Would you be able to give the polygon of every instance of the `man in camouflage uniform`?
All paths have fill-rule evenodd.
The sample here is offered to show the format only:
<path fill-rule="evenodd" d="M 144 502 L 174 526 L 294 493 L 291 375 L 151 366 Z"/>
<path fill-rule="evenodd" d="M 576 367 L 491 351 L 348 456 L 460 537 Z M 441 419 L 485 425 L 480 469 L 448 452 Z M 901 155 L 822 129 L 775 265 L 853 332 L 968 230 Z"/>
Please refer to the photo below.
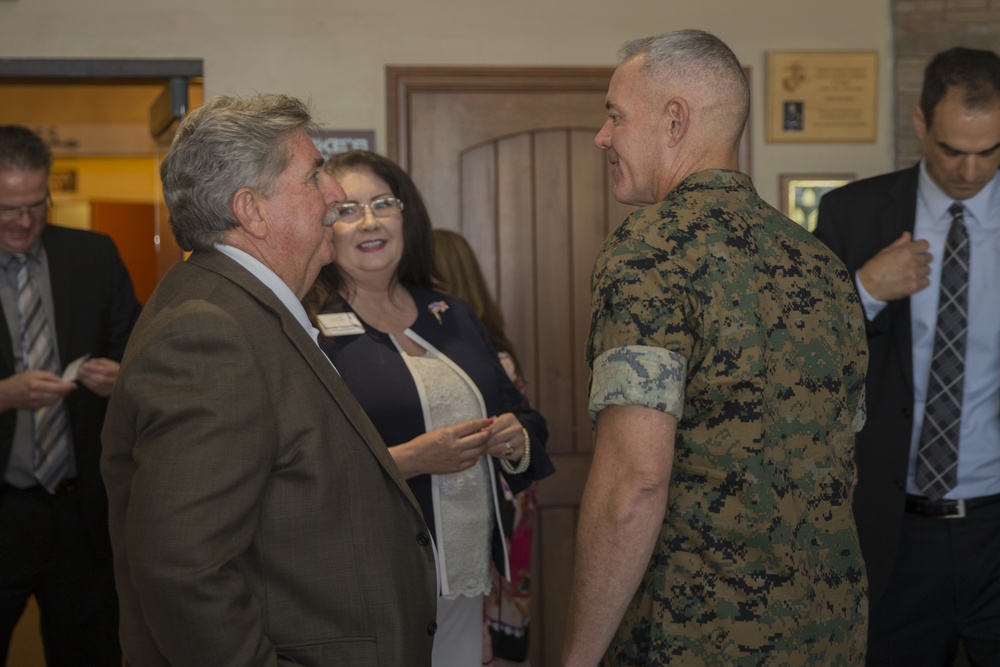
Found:
<path fill-rule="evenodd" d="M 761 200 L 748 177 L 736 170 L 739 138 L 749 112 L 749 88 L 738 59 L 726 45 L 708 33 L 688 30 L 626 43 L 607 98 L 609 118 L 595 140 L 612 162 L 617 200 L 643 206 L 609 237 L 594 269 L 592 330 L 587 353 L 592 368 L 590 410 L 596 422 L 595 452 L 581 507 L 576 568 L 564 658 L 565 665 L 862 665 L 867 611 L 865 574 L 850 507 L 855 432 L 862 426 L 866 347 L 862 312 L 844 266 L 820 242 Z"/>

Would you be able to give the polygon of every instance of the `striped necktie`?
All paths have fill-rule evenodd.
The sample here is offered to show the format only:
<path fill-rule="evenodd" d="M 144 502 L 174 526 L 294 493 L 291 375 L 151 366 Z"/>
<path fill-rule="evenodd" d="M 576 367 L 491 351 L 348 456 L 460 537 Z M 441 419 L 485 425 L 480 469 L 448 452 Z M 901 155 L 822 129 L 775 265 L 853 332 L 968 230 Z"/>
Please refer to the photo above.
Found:
<path fill-rule="evenodd" d="M 964 368 L 967 332 L 967 298 L 970 258 L 970 245 L 964 221 L 964 206 L 955 202 L 949 209 L 952 219 L 942 261 L 937 322 L 925 403 L 925 412 L 917 454 L 915 483 L 930 499 L 940 499 L 957 485 L 957 468 L 964 382 Z"/>
<path fill-rule="evenodd" d="M 21 341 L 24 370 L 49 370 L 58 375 L 61 371 L 55 353 L 52 335 L 37 287 L 29 272 L 27 256 L 18 253 L 14 258 L 19 264 L 16 278 L 17 304 L 21 327 Z M 33 461 L 35 475 L 43 487 L 50 492 L 54 492 L 68 471 L 70 460 L 70 443 L 67 412 L 64 401 L 60 400 L 51 406 L 33 411 L 34 438 Z"/>

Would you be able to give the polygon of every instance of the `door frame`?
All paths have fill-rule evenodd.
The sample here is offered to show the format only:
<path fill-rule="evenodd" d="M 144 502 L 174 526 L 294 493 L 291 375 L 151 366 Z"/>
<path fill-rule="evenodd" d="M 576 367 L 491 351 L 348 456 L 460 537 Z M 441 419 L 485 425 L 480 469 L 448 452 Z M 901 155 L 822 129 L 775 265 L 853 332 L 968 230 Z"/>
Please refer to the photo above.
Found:
<path fill-rule="evenodd" d="M 66 59 L 0 58 L 0 84 L 19 85 L 34 83 L 55 84 L 123 84 L 152 83 L 165 84 L 173 78 L 195 79 L 203 77 L 203 62 L 199 59 Z M 44 664 L 38 607 L 32 598 L 11 637 L 10 659 L 38 660 L 29 664 Z"/>
<path fill-rule="evenodd" d="M 203 76 L 203 61 L 198 59 L 37 59 L 4 58 L 0 60 L 0 79 L 24 79 L 109 80 L 126 79 L 130 80 L 169 79 L 175 77 L 184 77 L 191 78 Z"/>
<path fill-rule="evenodd" d="M 459 66 L 408 66 L 386 65 L 387 132 L 387 155 L 409 172 L 410 166 L 410 97 L 413 92 L 523 92 L 539 91 L 552 92 L 606 92 L 614 67 Z"/>
<path fill-rule="evenodd" d="M 606 91 L 615 66 L 575 67 L 501 66 L 410 66 L 386 65 L 386 94 L 387 156 L 410 171 L 410 94 L 417 92 L 481 92 L 580 91 L 585 92 Z M 752 177 L 752 111 L 747 120 L 740 143 L 739 154 L 740 170 Z M 751 67 L 743 67 L 749 83 L 751 77 Z"/>
<path fill-rule="evenodd" d="M 157 140 L 156 163 L 161 159 L 160 148 L 172 135 L 177 123 L 188 109 L 187 91 L 191 82 L 200 82 L 203 78 L 204 65 L 202 59 L 75 59 L 53 58 L 48 59 L 15 58 L 0 60 L 0 89 L 4 85 L 42 84 L 59 86 L 98 85 L 113 87 L 117 85 L 156 84 L 164 87 L 164 91 L 150 109 L 148 128 L 152 137 Z M 154 210 L 153 240 L 156 259 L 155 275 L 157 280 L 175 263 L 184 256 L 166 225 L 167 213 L 159 190 L 161 186 L 157 177 Z"/>
<path fill-rule="evenodd" d="M 204 66 L 201 59 L 16 59 L 0 59 L 0 84 L 42 83 L 47 84 L 103 84 L 112 86 L 118 84 L 163 84 L 168 94 L 164 96 L 165 102 L 158 99 L 151 111 L 149 123 L 151 136 L 156 139 L 164 130 L 164 125 L 169 121 L 165 117 L 176 111 L 171 103 L 183 87 L 186 107 L 186 88 L 191 79 L 202 79 Z"/>

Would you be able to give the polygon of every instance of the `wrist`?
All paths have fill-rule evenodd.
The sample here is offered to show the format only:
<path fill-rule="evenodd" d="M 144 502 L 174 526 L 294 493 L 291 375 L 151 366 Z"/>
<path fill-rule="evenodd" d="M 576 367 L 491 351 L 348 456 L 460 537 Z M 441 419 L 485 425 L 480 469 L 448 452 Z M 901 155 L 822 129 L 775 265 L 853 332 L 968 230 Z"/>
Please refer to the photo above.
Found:
<path fill-rule="evenodd" d="M 507 459 L 500 459 L 502 469 L 509 474 L 516 475 L 522 474 L 526 472 L 530 465 L 530 459 L 531 449 L 530 436 L 526 428 L 522 427 L 522 432 L 524 440 L 524 452 L 516 467 L 511 464 Z"/>

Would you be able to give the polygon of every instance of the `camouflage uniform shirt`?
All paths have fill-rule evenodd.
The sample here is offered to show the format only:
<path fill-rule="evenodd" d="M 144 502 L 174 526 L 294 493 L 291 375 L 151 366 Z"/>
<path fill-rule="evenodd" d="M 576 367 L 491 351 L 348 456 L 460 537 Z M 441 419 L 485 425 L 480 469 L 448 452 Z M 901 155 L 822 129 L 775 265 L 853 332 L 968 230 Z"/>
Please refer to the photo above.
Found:
<path fill-rule="evenodd" d="M 590 410 L 592 417 L 609 405 L 640 405 L 667 412 L 678 419 L 667 511 L 651 562 L 602 665 L 863 665 L 867 615 L 866 578 L 848 499 L 853 473 L 853 442 L 864 421 L 864 375 L 867 352 L 861 308 L 844 265 L 813 236 L 764 202 L 743 173 L 711 169 L 687 177 L 661 204 L 637 210 L 607 239 L 594 269 L 592 327 L 587 352 L 591 370 Z"/>

